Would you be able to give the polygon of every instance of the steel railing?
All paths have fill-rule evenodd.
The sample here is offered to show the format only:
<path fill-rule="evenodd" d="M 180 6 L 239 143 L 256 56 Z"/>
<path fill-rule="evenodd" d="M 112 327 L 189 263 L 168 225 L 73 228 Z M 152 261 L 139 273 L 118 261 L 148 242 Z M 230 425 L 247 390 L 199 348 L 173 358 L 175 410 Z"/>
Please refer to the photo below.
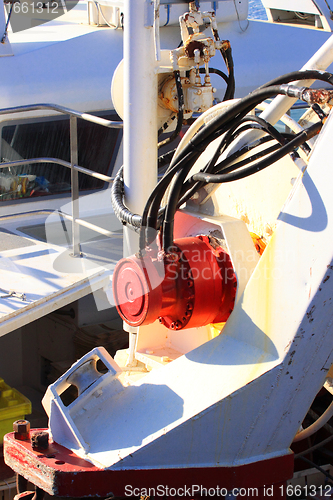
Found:
<path fill-rule="evenodd" d="M 69 116 L 70 122 L 70 162 L 55 158 L 50 157 L 26 159 L 0 163 L 0 169 L 35 163 L 51 163 L 60 165 L 71 169 L 71 195 L 72 215 L 67 214 L 56 210 L 42 210 L 25 213 L 24 215 L 32 214 L 53 213 L 55 212 L 72 222 L 72 249 L 74 257 L 81 256 L 80 245 L 79 227 L 80 225 L 93 230 L 100 234 L 111 237 L 119 234 L 105 229 L 79 218 L 79 193 L 78 172 L 101 180 L 108 183 L 112 182 L 114 178 L 85 168 L 78 165 L 77 118 L 106 127 L 119 129 L 123 127 L 122 121 L 111 121 L 86 113 L 82 113 L 59 105 L 40 103 L 42 104 L 29 105 L 0 109 L 0 115 L 2 115 L 40 110 L 52 110 Z M 7 218 L 12 216 L 4 216 Z"/>

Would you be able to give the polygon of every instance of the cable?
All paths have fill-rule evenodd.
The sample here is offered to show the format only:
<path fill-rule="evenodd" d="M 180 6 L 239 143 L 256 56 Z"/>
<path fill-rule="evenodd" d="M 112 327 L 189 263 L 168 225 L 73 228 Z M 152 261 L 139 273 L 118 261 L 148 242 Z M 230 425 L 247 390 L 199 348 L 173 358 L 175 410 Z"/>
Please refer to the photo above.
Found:
<path fill-rule="evenodd" d="M 261 101 L 267 99 L 269 94 L 272 96 L 277 94 L 294 95 L 297 88 L 293 86 L 283 85 L 285 86 L 273 86 L 257 90 L 234 104 L 228 108 L 220 115 L 210 121 L 203 129 L 199 130 L 196 135 L 172 161 L 169 168 L 172 168 L 174 162 L 182 158 L 191 150 L 198 148 L 197 153 L 193 156 L 192 161 L 187 164 L 184 172 L 178 174 L 169 192 L 167 203 L 167 207 L 164 218 L 163 227 L 163 250 L 167 252 L 167 249 L 172 246 L 173 240 L 173 232 L 174 216 L 181 191 L 181 185 L 187 176 L 193 165 L 200 155 L 202 150 L 213 140 L 224 133 L 239 122 L 250 111 Z M 316 124 L 306 131 L 301 132 L 294 140 L 284 146 L 278 151 L 271 154 L 269 158 L 255 164 L 239 171 L 219 175 L 200 173 L 194 175 L 192 180 L 206 182 L 226 182 L 239 179 L 265 168 L 273 162 L 287 154 L 314 135 L 321 126 L 321 122 L 319 128 Z"/>
<path fill-rule="evenodd" d="M 235 86 L 234 65 L 231 47 L 229 41 L 225 40 L 224 42 L 227 46 L 226 50 L 222 47 L 220 48 L 220 52 L 223 58 L 227 68 L 228 72 L 228 77 L 227 88 L 224 96 L 223 101 L 227 101 L 228 100 L 233 99 L 235 91 Z M 218 30 L 212 27 L 212 31 L 215 39 L 215 41 L 220 41 L 220 36 L 219 38 Z"/>
<path fill-rule="evenodd" d="M 268 155 L 269 154 L 276 151 L 276 150 L 280 148 L 280 144 L 274 144 L 274 145 L 261 151 L 236 163 L 229 165 L 230 162 L 227 163 L 227 165 L 222 167 L 219 171 L 213 173 L 218 174 L 226 174 L 234 171 L 256 160 Z M 220 165 L 219 163 L 217 167 Z"/>
<path fill-rule="evenodd" d="M 219 76 L 228 84 L 229 80 L 229 78 L 225 73 L 218 69 L 209 67 L 208 70 L 210 74 L 216 74 Z M 199 70 L 200 74 L 205 74 L 206 72 L 205 68 L 201 67 Z"/>
<path fill-rule="evenodd" d="M 279 160 L 288 153 L 290 153 L 304 142 L 308 140 L 318 133 L 322 126 L 322 122 L 319 122 L 314 124 L 306 130 L 296 135 L 296 137 L 288 143 L 283 146 L 277 151 L 273 153 L 266 158 L 258 162 L 253 165 L 239 171 L 223 174 L 214 174 L 198 173 L 193 175 L 193 180 L 208 183 L 217 183 L 230 182 L 236 180 L 238 180 L 253 174 L 262 170 L 273 163 Z"/>
<path fill-rule="evenodd" d="M 134 214 L 124 205 L 123 200 L 124 185 L 123 178 L 123 165 L 119 170 L 113 182 L 111 189 L 111 200 L 112 204 L 115 214 L 120 221 L 125 225 L 127 225 L 132 228 L 140 228 L 142 220 L 141 216 L 137 214 Z"/>
<path fill-rule="evenodd" d="M 193 185 L 193 179 L 191 178 L 184 183 L 181 198 L 178 202 L 177 209 L 189 200 L 194 194 L 196 192 L 202 188 L 206 184 L 203 182 L 195 182 Z M 242 156 L 258 146 L 273 138 L 266 136 L 261 138 L 253 145 L 248 145 L 244 147 L 237 151 L 215 166 L 214 170 L 219 166 L 225 162 L 227 166 L 240 156 Z M 269 151 L 265 150 L 264 151 L 257 153 L 257 157 L 265 155 Z M 279 146 L 277 143 L 274 147 L 276 150 Z M 226 172 L 229 170 L 226 166 Z M 230 169 L 234 168 L 231 165 Z"/>
<path fill-rule="evenodd" d="M 314 70 L 301 70 L 299 71 L 291 72 L 283 75 L 272 80 L 271 80 L 258 88 L 260 89 L 269 87 L 273 85 L 279 85 L 288 83 L 300 80 L 318 80 L 323 81 L 332 85 L 333 85 L 333 74 L 326 71 Z"/>
<path fill-rule="evenodd" d="M 228 70 L 228 82 L 226 91 L 224 96 L 223 101 L 226 101 L 234 98 L 235 90 L 234 64 L 233 60 L 231 47 L 229 43 L 229 47 L 226 50 L 220 49 L 220 51 L 225 62 Z"/>
<path fill-rule="evenodd" d="M 194 153 L 191 150 L 185 157 L 175 164 L 166 173 L 156 186 L 148 199 L 142 215 L 142 223 L 140 233 L 140 250 L 142 250 L 151 242 L 150 229 L 156 230 L 158 226 L 157 225 L 158 217 L 164 213 L 164 209 L 160 209 L 161 201 L 167 188 L 176 172 L 185 164 L 189 161 Z M 146 238 L 146 228 L 148 233 Z"/>
<path fill-rule="evenodd" d="M 172 159 L 166 172 L 154 189 L 146 203 L 142 216 L 131 213 L 123 203 L 123 183 L 122 170 L 117 175 L 112 188 L 112 201 L 116 215 L 125 223 L 137 230 L 140 228 L 140 247 L 141 251 L 155 239 L 157 231 L 162 227 L 162 246 L 166 253 L 173 243 L 173 234 L 174 216 L 177 209 L 205 184 L 228 182 L 246 177 L 267 167 L 304 144 L 321 129 L 322 121 L 318 122 L 296 135 L 279 133 L 273 126 L 261 118 L 247 114 L 261 102 L 278 94 L 308 99 L 307 89 L 285 84 L 285 82 L 300 77 L 300 73 L 306 78 L 317 75 L 317 71 L 288 73 L 275 81 L 283 81 L 282 85 L 264 86 L 256 90 L 244 98 L 234 102 L 228 107 L 223 107 L 222 112 L 213 117 L 208 123 L 203 122 L 203 125 L 181 150 L 177 149 L 172 158 L 170 152 L 159 159 L 159 165 L 165 165 Z M 249 128 L 258 128 L 267 134 L 253 143 L 244 147 L 217 163 L 218 159 L 243 131 Z M 213 156 L 202 170 L 186 180 L 193 166 L 210 143 L 219 138 L 221 138 Z M 240 158 L 258 146 L 274 139 L 278 143 L 253 153 L 249 158 Z M 333 75 L 325 72 L 325 81 L 329 80 Z M 165 207 L 161 207 L 163 197 L 167 198 Z"/>
<path fill-rule="evenodd" d="M 170 162 L 172 159 L 176 150 L 177 149 L 174 149 L 158 157 L 158 169 L 160 169 L 164 166 L 168 164 L 170 164 Z"/>
<path fill-rule="evenodd" d="M 112 185 L 111 190 L 111 200 L 112 204 L 115 214 L 122 224 L 127 225 L 133 229 L 136 230 L 141 227 L 142 223 L 142 216 L 132 213 L 125 205 L 123 201 L 124 190 L 123 169 L 123 165 L 117 173 Z M 159 168 L 169 163 L 171 159 L 174 154 L 175 150 L 173 150 L 163 155 L 158 158 Z"/>
<path fill-rule="evenodd" d="M 224 136 L 212 159 L 201 172 L 210 173 L 220 173 L 223 169 L 223 173 L 227 173 L 226 169 L 228 165 L 236 160 L 240 156 L 242 156 L 247 153 L 252 149 L 269 140 L 276 139 L 281 145 L 285 143 L 284 137 L 270 124 L 261 118 L 253 115 L 247 115 L 234 127 Z M 253 145 L 247 146 L 229 156 L 216 165 L 217 159 L 230 143 L 230 139 L 234 140 L 238 135 L 244 131 L 244 127 L 238 128 L 242 124 L 248 122 L 254 122 L 248 124 L 246 128 L 260 128 L 266 131 L 270 136 L 263 137 Z M 193 187 L 193 178 L 184 184 L 184 188 L 182 191 L 182 198 L 178 203 L 177 208 L 187 201 L 192 195 L 206 183 L 202 182 L 195 182 Z M 277 149 L 280 146 L 277 144 L 268 149 L 266 149 L 249 158 L 243 160 L 242 165 L 249 163 Z M 233 166 L 229 167 L 231 171 L 240 166 L 238 163 L 236 168 Z"/>
<path fill-rule="evenodd" d="M 118 17 L 117 22 L 117 24 L 116 25 L 110 24 L 106 18 L 105 17 L 102 11 L 100 3 L 96 0 L 94 0 L 94 1 L 96 8 L 101 15 L 103 19 L 107 26 L 111 27 L 113 29 L 118 29 L 120 25 L 120 20 Z"/>
<path fill-rule="evenodd" d="M 231 126 L 229 130 L 224 137 L 224 149 L 230 145 L 232 141 L 248 128 L 259 128 L 264 131 L 282 145 L 285 143 L 285 140 L 281 133 L 276 129 L 268 122 L 258 116 L 252 115 L 247 115 L 242 118 L 232 127 Z M 241 127 L 239 126 L 244 125 Z"/>
<path fill-rule="evenodd" d="M 177 138 L 181 130 L 183 124 L 184 108 L 184 97 L 183 90 L 181 82 L 180 72 L 175 69 L 174 74 L 176 84 L 178 100 L 178 108 L 177 123 L 176 127 L 171 136 L 162 141 L 158 143 L 158 149 L 170 143 Z"/>
<path fill-rule="evenodd" d="M 222 113 L 214 118 L 212 118 L 208 124 L 200 130 L 197 133 L 185 147 L 173 158 L 172 162 L 176 162 L 181 158 L 187 155 L 190 150 L 207 146 L 212 139 L 213 134 L 218 131 L 219 135 L 221 135 L 225 132 L 239 120 L 248 114 L 257 104 L 278 94 L 288 95 L 287 87 L 283 89 L 279 86 L 273 86 L 267 88 L 257 89 L 247 96 L 237 101 L 233 104 L 225 109 Z"/>

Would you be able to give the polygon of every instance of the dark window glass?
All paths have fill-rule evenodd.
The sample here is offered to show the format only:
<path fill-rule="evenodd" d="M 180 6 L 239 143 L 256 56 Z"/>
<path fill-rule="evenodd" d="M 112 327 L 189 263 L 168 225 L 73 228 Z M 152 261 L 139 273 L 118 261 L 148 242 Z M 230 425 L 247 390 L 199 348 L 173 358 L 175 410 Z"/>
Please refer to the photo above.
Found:
<path fill-rule="evenodd" d="M 1 162 L 23 159 L 46 157 L 58 158 L 70 162 L 69 119 L 46 119 L 42 122 L 26 123 L 4 126 L 2 130 L 1 143 Z M 0 170 L 0 201 L 69 192 L 71 174 L 70 169 L 56 164 L 42 163 L 8 168 Z M 111 172 L 119 148 L 121 130 L 108 128 L 78 119 L 77 123 L 78 131 L 78 162 L 80 166 L 107 175 Z M 104 187 L 103 181 L 79 173 L 79 190 L 94 190 Z M 111 120 L 117 119 L 114 114 L 102 117 Z"/>

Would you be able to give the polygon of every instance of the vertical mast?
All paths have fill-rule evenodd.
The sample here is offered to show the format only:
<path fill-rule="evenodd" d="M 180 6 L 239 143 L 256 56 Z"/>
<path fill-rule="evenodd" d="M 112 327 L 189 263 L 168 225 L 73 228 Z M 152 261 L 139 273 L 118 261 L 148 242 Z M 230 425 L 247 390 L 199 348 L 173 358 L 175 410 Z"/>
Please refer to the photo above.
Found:
<path fill-rule="evenodd" d="M 124 28 L 124 178 L 125 200 L 126 204 L 131 211 L 138 214 L 142 214 L 144 206 L 157 181 L 157 77 L 155 71 L 156 64 L 154 49 L 154 31 L 152 26 L 147 26 L 148 9 L 150 5 L 146 0 L 126 0 L 125 5 Z M 138 251 L 138 235 L 126 227 L 124 233 L 124 255 L 129 255 Z"/>
<path fill-rule="evenodd" d="M 125 0 L 124 30 L 124 180 L 125 202 L 128 208 L 134 213 L 141 214 L 147 200 L 157 181 L 157 76 L 155 72 L 154 34 L 153 23 L 147 23 L 149 3 L 145 0 Z M 124 226 L 124 257 L 138 252 L 138 234 Z M 130 332 L 129 340 L 130 350 L 128 364 L 133 364 L 137 329 L 124 324 L 124 329 Z"/>

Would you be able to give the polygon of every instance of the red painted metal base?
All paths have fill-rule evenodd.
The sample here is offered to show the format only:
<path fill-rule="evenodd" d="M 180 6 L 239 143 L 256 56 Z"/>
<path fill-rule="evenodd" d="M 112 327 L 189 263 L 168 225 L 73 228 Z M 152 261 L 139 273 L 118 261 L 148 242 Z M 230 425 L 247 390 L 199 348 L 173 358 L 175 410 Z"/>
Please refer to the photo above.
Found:
<path fill-rule="evenodd" d="M 4 462 L 3 453 L 3 448 L 1 444 L 0 446 L 0 481 L 4 481 L 7 479 L 11 478 L 13 475 L 13 470 L 7 466 Z"/>
<path fill-rule="evenodd" d="M 154 488 L 169 497 L 190 496 L 205 496 L 205 490 L 220 488 L 220 495 L 217 489 L 217 496 L 222 496 L 221 490 L 228 491 L 241 488 L 248 489 L 248 494 L 241 494 L 242 498 L 284 498 L 284 485 L 286 480 L 292 477 L 293 473 L 294 459 L 292 454 L 238 466 L 226 467 L 190 468 L 126 470 L 99 469 L 89 462 L 78 457 L 71 451 L 51 441 L 47 450 L 40 452 L 33 450 L 29 440 L 23 441 L 15 439 L 13 432 L 4 437 L 4 452 L 5 462 L 16 472 L 49 494 L 64 497 L 82 497 L 93 496 L 97 497 L 118 496 L 144 496 L 147 488 Z M 152 492 L 147 491 L 146 495 L 153 496 Z M 249 489 L 257 487 L 257 491 Z"/>

